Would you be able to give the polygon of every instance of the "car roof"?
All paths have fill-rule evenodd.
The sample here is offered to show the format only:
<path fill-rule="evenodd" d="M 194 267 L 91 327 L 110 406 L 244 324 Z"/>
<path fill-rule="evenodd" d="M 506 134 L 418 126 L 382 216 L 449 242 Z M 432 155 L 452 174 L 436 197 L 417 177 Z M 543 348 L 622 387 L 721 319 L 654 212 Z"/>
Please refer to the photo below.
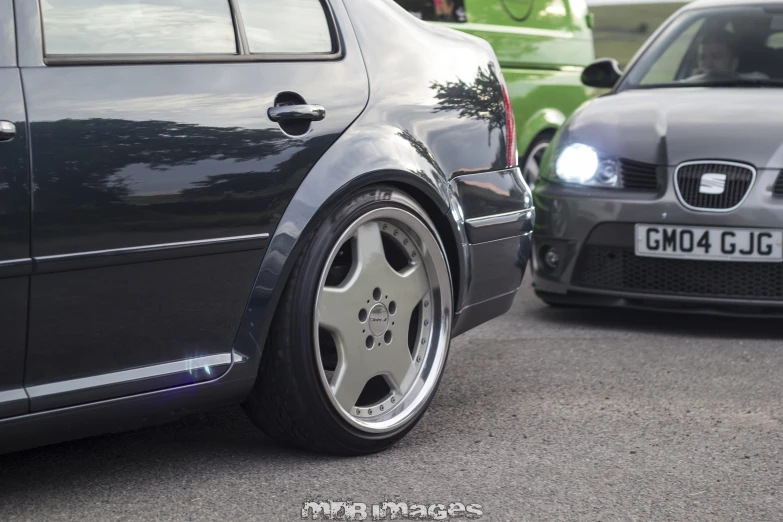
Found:
<path fill-rule="evenodd" d="M 682 9 L 684 10 L 697 9 L 713 7 L 728 7 L 733 6 L 740 7 L 752 5 L 778 5 L 783 7 L 783 0 L 694 0 L 686 4 Z"/>

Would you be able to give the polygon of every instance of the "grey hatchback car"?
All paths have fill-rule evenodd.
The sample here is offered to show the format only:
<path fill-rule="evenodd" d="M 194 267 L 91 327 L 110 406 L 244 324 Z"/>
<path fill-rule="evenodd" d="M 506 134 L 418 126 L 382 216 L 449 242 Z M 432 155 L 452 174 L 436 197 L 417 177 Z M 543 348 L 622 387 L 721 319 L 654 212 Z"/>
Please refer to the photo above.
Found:
<path fill-rule="evenodd" d="M 783 139 L 780 132 L 783 111 L 783 1 L 695 1 L 677 11 L 651 37 L 622 73 L 614 59 L 598 60 L 583 71 L 582 82 L 611 91 L 585 104 L 561 127 L 543 161 L 541 177 L 533 192 L 538 219 L 534 231 L 533 280 L 537 295 L 551 305 L 601 305 L 738 315 L 783 315 Z"/>

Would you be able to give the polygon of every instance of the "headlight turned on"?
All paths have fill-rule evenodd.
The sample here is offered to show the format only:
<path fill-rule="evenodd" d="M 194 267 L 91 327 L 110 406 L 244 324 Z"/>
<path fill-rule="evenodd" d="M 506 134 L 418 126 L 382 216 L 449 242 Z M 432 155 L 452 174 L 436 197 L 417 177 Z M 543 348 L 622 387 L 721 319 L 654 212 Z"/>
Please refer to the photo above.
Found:
<path fill-rule="evenodd" d="M 609 187 L 619 187 L 619 171 L 617 159 L 610 157 L 603 157 L 593 148 L 584 144 L 576 143 L 568 146 L 562 151 L 557 159 L 555 169 L 557 175 L 563 182 L 588 186 Z"/>

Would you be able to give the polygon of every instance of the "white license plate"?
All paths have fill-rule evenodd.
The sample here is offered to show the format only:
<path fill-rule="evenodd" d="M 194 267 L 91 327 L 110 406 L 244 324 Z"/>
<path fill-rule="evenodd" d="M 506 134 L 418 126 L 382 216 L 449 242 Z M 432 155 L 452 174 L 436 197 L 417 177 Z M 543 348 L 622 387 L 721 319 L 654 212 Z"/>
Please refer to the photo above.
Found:
<path fill-rule="evenodd" d="M 783 230 L 767 229 L 730 228 L 636 224 L 635 252 L 637 256 L 697 259 L 703 260 L 730 261 L 778 262 L 783 261 Z"/>

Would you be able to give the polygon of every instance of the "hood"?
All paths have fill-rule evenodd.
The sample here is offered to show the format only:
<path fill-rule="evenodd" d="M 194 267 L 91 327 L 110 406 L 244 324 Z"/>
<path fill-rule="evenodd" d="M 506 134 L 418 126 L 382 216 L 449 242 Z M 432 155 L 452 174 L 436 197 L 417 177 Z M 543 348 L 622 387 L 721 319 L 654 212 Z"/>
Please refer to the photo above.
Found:
<path fill-rule="evenodd" d="M 783 169 L 783 88 L 727 88 L 705 87 L 701 88 L 682 88 L 630 90 L 592 100 L 575 112 L 561 137 L 561 144 L 577 142 L 588 144 L 608 154 L 648 163 L 673 166 L 685 161 L 711 159 L 750 163 L 758 169 Z"/>

